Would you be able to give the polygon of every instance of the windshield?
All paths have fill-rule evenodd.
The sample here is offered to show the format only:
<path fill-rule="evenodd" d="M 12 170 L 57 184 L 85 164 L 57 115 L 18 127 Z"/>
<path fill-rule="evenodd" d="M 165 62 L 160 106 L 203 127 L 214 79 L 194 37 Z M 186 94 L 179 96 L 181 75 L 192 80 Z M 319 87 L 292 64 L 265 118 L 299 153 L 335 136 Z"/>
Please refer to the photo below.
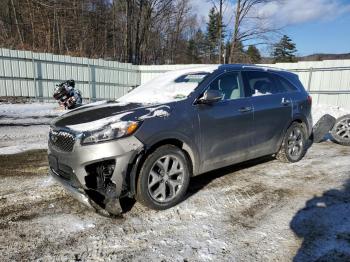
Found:
<path fill-rule="evenodd" d="M 217 66 L 213 66 L 209 67 L 200 67 L 184 70 L 179 70 L 167 72 L 156 78 L 136 88 L 129 93 L 122 97 L 117 100 L 118 102 L 137 103 L 149 104 L 166 103 L 186 99 L 195 89 L 203 80 L 204 78 L 218 68 Z"/>

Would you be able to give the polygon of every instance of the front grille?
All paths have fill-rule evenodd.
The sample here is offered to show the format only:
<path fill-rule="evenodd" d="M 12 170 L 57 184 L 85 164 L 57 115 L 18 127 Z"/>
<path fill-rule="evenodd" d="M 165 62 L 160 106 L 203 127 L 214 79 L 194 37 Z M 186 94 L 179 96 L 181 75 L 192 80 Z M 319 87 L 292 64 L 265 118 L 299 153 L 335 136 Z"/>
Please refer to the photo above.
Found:
<path fill-rule="evenodd" d="M 72 151 L 76 140 L 74 135 L 64 131 L 59 131 L 51 130 L 49 135 L 49 139 L 50 145 L 51 145 L 57 149 L 66 152 L 70 152 Z"/>

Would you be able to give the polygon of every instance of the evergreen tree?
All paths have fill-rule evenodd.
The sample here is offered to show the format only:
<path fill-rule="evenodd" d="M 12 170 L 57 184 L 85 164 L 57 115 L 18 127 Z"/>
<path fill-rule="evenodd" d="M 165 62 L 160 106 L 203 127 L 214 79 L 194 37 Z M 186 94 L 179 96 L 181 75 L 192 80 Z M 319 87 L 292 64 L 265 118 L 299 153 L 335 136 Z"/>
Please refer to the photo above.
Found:
<path fill-rule="evenodd" d="M 210 59 L 211 61 L 214 55 L 215 56 L 217 52 L 218 40 L 218 28 L 219 30 L 218 23 L 218 15 L 216 12 L 214 7 L 210 10 L 209 15 L 209 20 L 207 24 L 207 36 L 206 34 L 208 48 Z"/>
<path fill-rule="evenodd" d="M 188 42 L 186 55 L 187 57 L 187 63 L 203 63 L 203 58 L 205 58 L 207 49 L 206 44 L 206 38 L 202 31 L 199 29 L 196 33 Z"/>
<path fill-rule="evenodd" d="M 188 41 L 187 52 L 186 52 L 188 63 L 194 64 L 192 63 L 198 63 L 199 56 L 198 55 L 198 48 L 194 39 L 191 39 Z"/>
<path fill-rule="evenodd" d="M 217 62 L 220 60 L 217 60 L 219 54 L 219 50 L 220 42 L 222 47 L 223 45 L 224 38 L 225 36 L 225 32 L 223 23 L 222 18 L 218 12 L 217 13 L 214 7 L 210 10 L 209 15 L 209 20 L 207 24 L 207 31 L 206 35 L 207 41 L 207 45 L 209 53 L 209 60 L 212 62 Z M 220 37 L 220 33 L 221 31 L 221 35 Z"/>
<path fill-rule="evenodd" d="M 274 45 L 274 48 L 272 54 L 275 63 L 278 62 L 293 62 L 297 59 L 295 59 L 295 53 L 297 52 L 296 45 L 287 35 L 284 35 L 278 43 Z"/>
<path fill-rule="evenodd" d="M 261 56 L 260 52 L 258 48 L 255 47 L 257 46 L 251 45 L 250 45 L 247 50 L 246 54 L 247 54 L 249 58 L 251 63 L 256 64 L 261 62 Z"/>

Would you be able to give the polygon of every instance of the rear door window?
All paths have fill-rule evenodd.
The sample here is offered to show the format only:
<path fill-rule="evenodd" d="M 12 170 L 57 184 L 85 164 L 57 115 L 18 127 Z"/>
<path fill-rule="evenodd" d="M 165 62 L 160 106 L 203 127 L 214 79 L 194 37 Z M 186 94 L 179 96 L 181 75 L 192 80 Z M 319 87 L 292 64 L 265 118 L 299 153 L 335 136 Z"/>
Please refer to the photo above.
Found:
<path fill-rule="evenodd" d="M 247 96 L 253 97 L 258 96 L 270 95 L 277 94 L 283 92 L 283 90 L 276 83 L 276 81 L 274 77 L 270 73 L 257 71 L 243 71 L 242 74 L 243 74 L 244 82 L 246 89 Z"/>

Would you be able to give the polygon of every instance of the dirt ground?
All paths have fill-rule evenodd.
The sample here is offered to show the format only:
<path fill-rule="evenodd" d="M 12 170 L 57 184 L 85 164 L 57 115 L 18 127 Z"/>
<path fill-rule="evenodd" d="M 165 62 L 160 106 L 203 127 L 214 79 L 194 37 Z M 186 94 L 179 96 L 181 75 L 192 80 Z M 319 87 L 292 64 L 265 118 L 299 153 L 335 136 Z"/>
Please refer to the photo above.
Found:
<path fill-rule="evenodd" d="M 136 260 L 141 261 L 181 261 L 218 260 L 241 261 L 326 261 L 331 260 L 345 261 L 350 259 L 350 148 L 328 142 L 312 145 L 304 160 L 295 164 L 283 164 L 271 158 L 264 158 L 212 172 L 192 179 L 187 199 L 177 206 L 169 210 L 159 212 L 150 210 L 132 201 L 124 201 L 125 215 L 120 219 L 113 219 L 101 216 L 89 210 L 66 194 L 63 189 L 47 175 L 46 151 L 32 151 L 20 154 L 0 156 L 0 261 L 9 261 L 39 260 L 44 261 L 62 260 L 79 261 L 120 261 Z"/>

